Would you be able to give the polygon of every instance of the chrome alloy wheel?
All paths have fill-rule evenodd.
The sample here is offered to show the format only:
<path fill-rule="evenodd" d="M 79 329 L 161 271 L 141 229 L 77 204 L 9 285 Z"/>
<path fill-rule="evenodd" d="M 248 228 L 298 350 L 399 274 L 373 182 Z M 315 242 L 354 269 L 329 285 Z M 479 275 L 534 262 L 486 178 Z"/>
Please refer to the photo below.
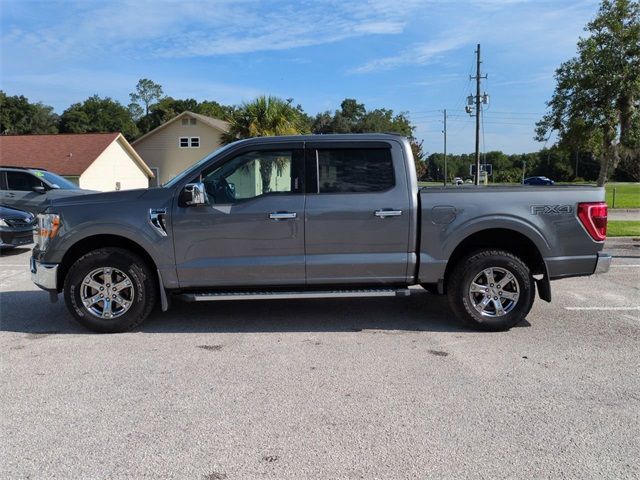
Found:
<path fill-rule="evenodd" d="M 104 267 L 93 270 L 83 279 L 80 291 L 81 300 L 85 308 L 93 315 L 99 318 L 106 319 L 112 319 L 120 316 L 127 312 L 130 308 L 134 299 L 135 293 L 132 281 L 128 276 L 119 269 L 108 267 Z"/>
<path fill-rule="evenodd" d="M 491 317 L 500 317 L 509 313 L 517 304 L 520 294 L 520 290 L 518 282 L 513 273 L 504 268 L 498 267 L 493 267 L 485 269 L 475 276 L 469 287 L 469 298 L 473 306 L 482 316 Z"/>

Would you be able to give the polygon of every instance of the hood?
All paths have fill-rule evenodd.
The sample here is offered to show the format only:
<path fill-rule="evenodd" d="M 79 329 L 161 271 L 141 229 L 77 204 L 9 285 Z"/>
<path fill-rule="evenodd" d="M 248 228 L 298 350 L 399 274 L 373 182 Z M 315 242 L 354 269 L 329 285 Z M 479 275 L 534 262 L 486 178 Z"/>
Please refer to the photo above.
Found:
<path fill-rule="evenodd" d="M 16 219 L 23 220 L 30 223 L 34 216 L 31 213 L 16 209 L 2 206 L 0 206 L 0 219 Z"/>
<path fill-rule="evenodd" d="M 57 195 L 51 196 L 51 200 L 48 202 L 48 206 L 55 207 L 80 204 L 92 204 L 135 201 L 143 195 L 149 189 L 137 189 L 133 190 L 129 190 L 105 192 L 96 192 L 72 190 L 61 190 L 58 192 L 81 192 L 70 195 Z"/>

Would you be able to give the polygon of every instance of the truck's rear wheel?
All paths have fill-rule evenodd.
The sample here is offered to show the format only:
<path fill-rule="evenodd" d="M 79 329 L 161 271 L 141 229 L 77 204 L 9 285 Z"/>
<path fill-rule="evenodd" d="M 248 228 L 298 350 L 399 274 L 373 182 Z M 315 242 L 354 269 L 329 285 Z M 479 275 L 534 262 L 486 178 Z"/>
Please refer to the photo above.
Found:
<path fill-rule="evenodd" d="M 517 257 L 506 251 L 488 249 L 475 252 L 458 262 L 454 267 L 448 278 L 447 289 L 450 306 L 456 315 L 467 324 L 475 328 L 488 331 L 500 331 L 509 329 L 524 319 L 531 309 L 535 296 L 534 281 L 526 264 Z"/>
<path fill-rule="evenodd" d="M 111 333 L 127 331 L 138 325 L 149 315 L 156 301 L 157 293 L 153 274 L 146 262 L 128 250 L 117 248 L 104 248 L 89 252 L 81 257 L 72 265 L 65 279 L 64 288 L 65 301 L 70 311 L 79 323 L 94 331 Z"/>

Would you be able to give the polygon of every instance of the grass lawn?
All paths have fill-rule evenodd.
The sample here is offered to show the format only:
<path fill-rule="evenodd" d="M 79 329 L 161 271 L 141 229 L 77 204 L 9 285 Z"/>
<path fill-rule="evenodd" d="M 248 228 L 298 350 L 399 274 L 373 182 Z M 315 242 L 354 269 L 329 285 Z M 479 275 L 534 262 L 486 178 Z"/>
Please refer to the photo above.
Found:
<path fill-rule="evenodd" d="M 611 208 L 640 208 L 640 183 L 608 183 L 606 186 L 606 201 L 610 209 Z M 615 206 L 614 204 L 613 193 L 615 188 Z"/>
<path fill-rule="evenodd" d="M 607 237 L 614 237 L 635 236 L 640 237 L 640 221 L 617 221 L 608 221 L 607 226 Z"/>

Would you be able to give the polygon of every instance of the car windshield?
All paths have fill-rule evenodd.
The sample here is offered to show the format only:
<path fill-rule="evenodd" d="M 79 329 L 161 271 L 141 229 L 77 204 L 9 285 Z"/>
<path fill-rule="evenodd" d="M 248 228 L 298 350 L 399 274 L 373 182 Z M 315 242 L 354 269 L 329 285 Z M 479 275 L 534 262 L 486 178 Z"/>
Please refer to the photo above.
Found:
<path fill-rule="evenodd" d="M 162 186 L 164 187 L 172 187 L 178 183 L 186 177 L 196 173 L 202 165 L 206 163 L 210 160 L 229 149 L 235 143 L 231 143 L 222 147 L 218 149 L 213 153 L 206 156 L 193 165 L 189 167 L 174 177 Z"/>
<path fill-rule="evenodd" d="M 43 179 L 50 184 L 52 187 L 62 189 L 78 189 L 79 187 L 72 182 L 60 176 L 50 172 L 41 170 L 32 170 L 32 173 L 36 176 Z"/>

